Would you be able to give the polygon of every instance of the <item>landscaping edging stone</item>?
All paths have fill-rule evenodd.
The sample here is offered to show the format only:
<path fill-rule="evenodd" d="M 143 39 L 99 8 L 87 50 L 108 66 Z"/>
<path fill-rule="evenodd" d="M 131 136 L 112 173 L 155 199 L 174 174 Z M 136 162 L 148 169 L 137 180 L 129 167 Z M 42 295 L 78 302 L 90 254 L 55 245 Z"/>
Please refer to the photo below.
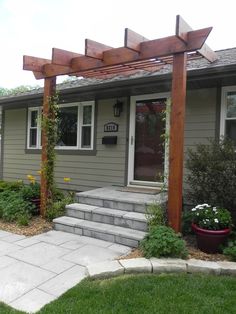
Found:
<path fill-rule="evenodd" d="M 204 274 L 225 275 L 231 275 L 236 276 L 236 263 L 232 262 L 223 261 L 217 262 L 206 261 L 194 259 L 185 260 L 172 258 L 152 258 L 148 259 L 144 258 L 135 258 L 131 259 L 124 259 L 112 261 L 108 261 L 104 263 L 99 263 L 88 266 L 87 269 L 90 278 L 108 278 L 116 276 L 127 273 L 181 273 L 200 273 Z"/>

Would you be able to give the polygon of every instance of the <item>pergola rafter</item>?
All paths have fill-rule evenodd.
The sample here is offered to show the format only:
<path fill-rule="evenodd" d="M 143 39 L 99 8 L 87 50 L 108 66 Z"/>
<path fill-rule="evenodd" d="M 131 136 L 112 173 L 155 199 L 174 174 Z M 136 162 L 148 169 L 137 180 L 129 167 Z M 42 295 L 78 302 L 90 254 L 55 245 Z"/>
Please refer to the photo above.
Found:
<path fill-rule="evenodd" d="M 176 34 L 168 37 L 152 40 L 146 38 L 129 29 L 125 29 L 124 46 L 119 48 L 113 48 L 89 39 L 85 39 L 85 55 L 56 48 L 52 48 L 52 56 L 51 60 L 28 56 L 24 56 L 23 63 L 23 69 L 32 71 L 37 79 L 45 78 L 44 101 L 44 107 L 47 108 L 47 100 L 54 89 L 56 75 L 74 75 L 86 78 L 108 78 L 119 75 L 130 75 L 136 73 L 141 70 L 149 72 L 157 71 L 167 64 L 173 64 L 171 121 L 170 136 L 169 177 L 168 194 L 168 211 L 169 223 L 176 231 L 180 231 L 180 221 L 182 205 L 182 185 L 183 163 L 183 146 L 186 85 L 186 66 L 187 60 L 191 60 L 203 57 L 212 62 L 218 58 L 215 53 L 204 43 L 212 29 L 212 27 L 194 30 L 179 16 L 177 16 L 176 23 Z M 42 158 L 45 158 L 47 141 L 44 139 L 42 147 Z M 41 185 L 46 185 L 45 178 L 42 177 Z M 46 190 L 42 188 L 42 198 L 45 197 Z M 45 205 L 41 206 L 41 214 L 43 214 L 45 209 Z"/>

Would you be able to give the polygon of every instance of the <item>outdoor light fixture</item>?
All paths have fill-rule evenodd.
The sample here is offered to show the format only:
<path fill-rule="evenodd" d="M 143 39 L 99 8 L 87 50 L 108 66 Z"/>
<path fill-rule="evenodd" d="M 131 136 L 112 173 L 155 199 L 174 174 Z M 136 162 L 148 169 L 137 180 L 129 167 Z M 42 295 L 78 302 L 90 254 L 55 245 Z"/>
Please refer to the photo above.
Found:
<path fill-rule="evenodd" d="M 121 101 L 117 100 L 113 107 L 114 113 L 114 117 L 120 117 L 121 112 L 123 111 L 123 103 Z"/>

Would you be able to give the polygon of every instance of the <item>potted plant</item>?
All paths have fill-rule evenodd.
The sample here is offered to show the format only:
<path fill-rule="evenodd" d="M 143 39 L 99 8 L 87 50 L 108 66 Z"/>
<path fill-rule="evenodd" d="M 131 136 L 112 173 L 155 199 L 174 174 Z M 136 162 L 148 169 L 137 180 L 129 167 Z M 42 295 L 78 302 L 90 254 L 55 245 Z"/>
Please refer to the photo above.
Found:
<path fill-rule="evenodd" d="M 209 253 L 215 253 L 219 252 L 220 246 L 226 242 L 229 234 L 230 234 L 232 225 L 232 218 L 230 213 L 227 209 L 214 207 L 210 205 L 206 204 L 200 204 L 195 207 L 191 210 L 192 222 L 192 229 L 196 235 L 197 243 L 198 248 L 204 252 Z"/>

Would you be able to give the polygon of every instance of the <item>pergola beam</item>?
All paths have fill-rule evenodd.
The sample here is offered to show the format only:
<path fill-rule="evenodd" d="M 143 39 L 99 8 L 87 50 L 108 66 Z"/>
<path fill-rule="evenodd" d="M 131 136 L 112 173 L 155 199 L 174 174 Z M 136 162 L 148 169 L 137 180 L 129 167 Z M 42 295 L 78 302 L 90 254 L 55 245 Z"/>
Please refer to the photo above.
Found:
<path fill-rule="evenodd" d="M 143 37 L 129 30 L 126 31 L 126 45 L 130 48 L 124 47 L 116 48 L 108 50 L 109 46 L 101 47 L 103 45 L 90 40 L 86 40 L 87 45 L 86 52 L 94 57 L 86 56 L 73 53 L 54 48 L 52 53 L 53 57 L 52 62 L 51 60 L 24 56 L 24 69 L 43 73 L 44 77 L 53 77 L 53 76 L 78 73 L 83 77 L 83 72 L 94 70 L 102 70 L 118 64 L 128 65 L 132 67 L 132 63 L 145 61 L 146 60 L 164 57 L 177 53 L 195 51 L 201 49 L 212 28 L 212 27 L 188 32 L 188 42 L 186 45 L 180 38 L 175 35 L 164 38 L 148 41 L 139 42 Z M 96 53 L 96 47 L 98 47 L 98 52 Z"/>
<path fill-rule="evenodd" d="M 81 54 L 76 53 L 61 49 L 55 48 L 53 48 L 52 51 L 52 63 L 56 65 L 68 66 L 69 67 L 71 63 L 71 59 L 77 57 L 81 56 Z"/>
<path fill-rule="evenodd" d="M 148 41 L 148 39 L 141 35 L 135 32 L 130 29 L 126 28 L 125 31 L 124 43 L 124 47 L 135 50 L 136 51 L 140 52 L 140 46 L 141 42 Z"/>
<path fill-rule="evenodd" d="M 201 48 L 208 36 L 212 29 L 212 27 L 201 29 L 200 30 L 192 31 L 188 33 L 188 43 L 186 44 L 180 39 L 176 36 L 171 36 L 159 39 L 149 41 L 141 43 L 140 59 L 144 59 L 153 58 L 156 56 L 161 57 L 172 55 L 178 53 L 195 51 Z"/>
<path fill-rule="evenodd" d="M 85 56 L 86 56 L 102 60 L 103 58 L 103 52 L 109 50 L 113 48 L 109 46 L 108 46 L 92 40 L 88 39 L 86 39 L 85 42 Z"/>
<path fill-rule="evenodd" d="M 180 15 L 177 15 L 176 18 L 176 36 L 182 40 L 185 44 L 187 44 L 189 40 L 189 32 L 193 31 L 193 30 Z M 217 60 L 217 56 L 215 52 L 206 44 L 204 43 L 201 48 L 197 49 L 197 50 L 202 56 L 208 60 L 208 61 L 213 62 L 216 60 Z"/>
<path fill-rule="evenodd" d="M 31 56 L 23 56 L 23 70 L 26 70 L 38 72 L 42 72 L 42 67 L 46 64 L 51 63 L 51 60 L 47 59 L 39 58 Z"/>

